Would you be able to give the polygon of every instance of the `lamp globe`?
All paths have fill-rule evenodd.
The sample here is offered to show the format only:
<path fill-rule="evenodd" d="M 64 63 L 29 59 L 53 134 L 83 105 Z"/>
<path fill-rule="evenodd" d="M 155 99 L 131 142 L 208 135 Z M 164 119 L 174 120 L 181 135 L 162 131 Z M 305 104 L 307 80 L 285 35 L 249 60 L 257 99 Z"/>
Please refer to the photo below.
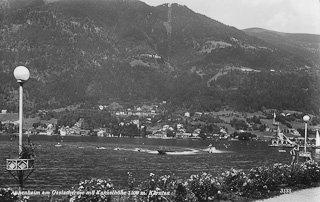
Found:
<path fill-rule="evenodd" d="M 16 78 L 18 82 L 24 82 L 28 80 L 30 76 L 30 72 L 29 72 L 28 68 L 27 68 L 24 66 L 19 66 L 15 68 L 13 74 L 14 72 L 14 77 Z"/>
<path fill-rule="evenodd" d="M 307 123 L 308 122 L 310 121 L 310 116 L 309 115 L 305 115 L 304 117 L 303 115 L 303 121 Z"/>

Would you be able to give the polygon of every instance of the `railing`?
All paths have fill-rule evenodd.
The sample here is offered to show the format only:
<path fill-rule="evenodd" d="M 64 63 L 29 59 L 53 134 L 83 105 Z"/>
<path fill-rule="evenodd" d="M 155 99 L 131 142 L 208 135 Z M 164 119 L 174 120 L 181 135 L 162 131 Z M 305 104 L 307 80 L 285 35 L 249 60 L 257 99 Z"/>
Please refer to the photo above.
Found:
<path fill-rule="evenodd" d="M 9 171 L 13 171 L 17 170 L 15 171 L 24 170 L 29 170 L 34 169 L 34 159 L 6 159 L 7 161 L 7 170 Z"/>

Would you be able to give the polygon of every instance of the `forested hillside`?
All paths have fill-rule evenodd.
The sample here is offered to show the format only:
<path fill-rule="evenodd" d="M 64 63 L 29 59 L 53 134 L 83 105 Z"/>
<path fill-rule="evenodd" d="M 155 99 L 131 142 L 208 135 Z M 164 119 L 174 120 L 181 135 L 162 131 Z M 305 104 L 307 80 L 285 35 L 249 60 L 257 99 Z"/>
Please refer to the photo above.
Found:
<path fill-rule="evenodd" d="M 130 103 L 147 102 L 166 100 L 174 105 L 201 110 L 217 110 L 225 106 L 241 110 L 258 110 L 262 107 L 305 110 L 318 112 L 320 91 L 319 78 L 319 59 L 316 55 L 320 50 L 308 51 L 293 51 L 278 45 L 275 40 L 269 40 L 234 28 L 194 12 L 185 6 L 176 4 L 165 4 L 155 8 L 139 1 L 97 0 L 64 0 L 52 1 L 34 0 L 30 1 L 14 0 L 1 0 L 0 5 L 0 73 L 0 108 L 17 111 L 18 87 L 12 73 L 16 66 L 24 65 L 30 69 L 31 77 L 25 86 L 25 106 L 27 110 L 62 107 L 73 104 L 88 103 L 92 105 L 100 103 L 106 104 L 114 101 Z M 291 40 L 298 44 L 310 35 L 295 35 Z"/>

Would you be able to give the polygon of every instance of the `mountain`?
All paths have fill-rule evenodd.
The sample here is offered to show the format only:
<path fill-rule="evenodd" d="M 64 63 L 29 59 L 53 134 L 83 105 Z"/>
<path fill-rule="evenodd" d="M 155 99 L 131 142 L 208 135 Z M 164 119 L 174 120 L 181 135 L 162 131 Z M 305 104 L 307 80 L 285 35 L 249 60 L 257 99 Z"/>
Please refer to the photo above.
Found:
<path fill-rule="evenodd" d="M 31 77 L 25 86 L 25 105 L 27 109 L 52 108 L 61 107 L 73 104 L 89 103 L 94 104 L 116 101 L 126 103 L 149 102 L 167 100 L 174 105 L 179 105 L 196 110 L 216 110 L 227 106 L 241 110 L 257 110 L 263 107 L 316 110 L 319 102 L 318 72 L 319 68 L 318 57 L 311 51 L 293 51 L 279 46 L 277 42 L 252 35 L 194 12 L 185 6 L 176 4 L 167 4 L 153 7 L 136 0 L 33 0 L 28 1 L 16 0 L 0 0 L 1 17 L 0 34 L 0 97 L 1 107 L 13 111 L 17 111 L 17 85 L 12 75 L 14 68 L 19 65 L 24 65 L 30 69 Z M 289 37 L 298 44 L 305 35 Z"/>
<path fill-rule="evenodd" d="M 285 50 L 293 54 L 302 56 L 314 62 L 314 65 L 320 64 L 319 54 L 320 50 L 320 39 L 319 35 L 309 34 L 299 34 L 287 33 L 277 32 L 259 28 L 252 28 L 243 30 L 247 34 L 259 38 L 275 46 L 280 49 Z"/>

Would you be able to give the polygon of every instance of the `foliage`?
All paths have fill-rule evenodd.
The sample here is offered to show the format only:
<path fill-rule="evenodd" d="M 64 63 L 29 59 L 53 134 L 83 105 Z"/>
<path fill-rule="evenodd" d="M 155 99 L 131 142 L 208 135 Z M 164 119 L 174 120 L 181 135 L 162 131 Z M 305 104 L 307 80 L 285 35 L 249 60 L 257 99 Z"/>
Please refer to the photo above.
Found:
<path fill-rule="evenodd" d="M 48 4 L 39 0 L 32 0 L 37 4 L 29 7 L 19 0 L 14 4 L 8 3 L 5 14 L 1 15 L 0 38 L 5 39 L 0 42 L 1 73 L 0 78 L 0 105 L 9 111 L 18 111 L 17 91 L 13 89 L 16 83 L 11 77 L 12 65 L 27 64 L 33 75 L 25 86 L 25 111 L 43 108 L 50 109 L 81 103 L 86 106 L 94 106 L 101 100 L 116 100 L 132 102 L 152 101 L 156 99 L 163 100 L 170 100 L 172 106 L 180 106 L 201 111 L 217 110 L 227 105 L 237 110 L 259 110 L 264 106 L 268 108 L 304 110 L 318 112 L 320 90 L 319 75 L 312 70 L 317 66 L 312 64 L 312 57 L 305 47 L 300 55 L 300 46 L 295 46 L 299 51 L 292 50 L 295 54 L 274 47 L 231 27 L 192 12 L 187 8 L 173 4 L 174 31 L 168 42 L 167 27 L 162 24 L 167 19 L 167 10 L 162 7 L 150 7 L 139 1 L 57 1 Z M 246 72 L 231 70 L 211 81 L 225 66 L 257 68 L 262 72 Z M 205 53 L 200 53 L 201 46 L 217 40 L 231 45 L 224 48 L 218 46 Z M 48 114 L 42 118 L 49 119 L 53 114 Z M 131 65 L 138 61 L 139 65 Z M 190 72 L 191 67 L 197 69 Z M 269 72 L 273 68 L 277 72 Z M 65 124 L 71 125 L 73 120 Z M 307 65 L 310 69 L 303 69 Z M 300 35 L 307 38 L 311 36 Z M 155 55 L 161 57 L 156 59 Z"/>
<path fill-rule="evenodd" d="M 299 164 L 295 167 L 294 168 L 294 172 L 292 172 L 291 176 L 292 177 L 288 179 L 288 184 L 292 185 L 299 184 L 310 186 L 312 183 L 319 182 L 320 180 L 320 165 L 316 162 L 310 161 L 305 162 L 307 163 Z"/>
<path fill-rule="evenodd" d="M 13 133 L 17 133 L 19 130 L 19 128 L 15 125 L 12 123 L 8 123 L 10 124 L 6 124 L 2 125 L 2 127 L 6 133 L 12 134 Z"/>
<path fill-rule="evenodd" d="M 242 170 L 232 169 L 221 173 L 221 174 L 218 179 L 221 183 L 222 190 L 225 192 L 234 192 L 237 194 L 239 193 L 241 196 L 241 189 L 247 178 L 246 174 Z"/>
<path fill-rule="evenodd" d="M 150 173 L 149 179 L 148 179 L 144 181 L 140 184 L 138 186 L 139 191 L 147 192 L 147 196 L 139 196 L 138 199 L 143 200 L 147 198 L 148 201 L 156 201 L 160 202 L 171 201 L 183 201 L 187 200 L 192 201 L 193 195 L 190 191 L 183 183 L 181 179 L 174 175 L 170 175 L 158 176 L 152 173 Z M 153 193 L 156 192 L 156 194 Z"/>
<path fill-rule="evenodd" d="M 20 154 L 19 153 L 19 158 L 22 159 L 31 159 L 35 157 L 35 153 L 36 145 L 32 142 L 28 140 L 28 143 L 24 143 L 22 146 L 22 150 Z"/>
<path fill-rule="evenodd" d="M 279 163 L 272 165 L 268 166 L 264 166 L 253 168 L 247 173 L 240 170 L 233 169 L 222 174 L 223 190 L 227 192 L 234 192 L 239 195 L 252 198 L 265 198 L 269 196 L 270 192 L 279 190 L 279 185 L 296 186 L 300 184 L 309 186 L 313 183 L 320 182 L 320 167 L 317 162 L 311 161 L 306 162 L 297 164 L 293 166 Z"/>
<path fill-rule="evenodd" d="M 46 124 L 41 122 L 36 122 L 38 123 L 34 123 L 33 122 L 32 127 L 36 129 L 37 128 L 40 126 L 41 127 L 45 128 L 48 126 Z"/>
<path fill-rule="evenodd" d="M 0 201 L 3 202 L 16 202 L 18 200 L 18 196 L 13 194 L 13 193 L 11 189 L 0 189 Z"/>
<path fill-rule="evenodd" d="M 70 202 L 89 202 L 87 201 L 94 202 L 109 202 L 111 201 L 111 197 L 110 195 L 106 193 L 114 189 L 113 184 L 109 179 L 105 180 L 101 179 L 97 179 L 93 178 L 94 179 L 81 181 L 78 186 L 72 188 L 75 190 L 77 194 L 70 196 Z"/>
<path fill-rule="evenodd" d="M 139 130 L 137 126 L 138 125 L 132 124 L 127 124 L 129 125 L 125 125 L 121 127 L 120 133 L 121 135 L 130 136 L 138 136 L 139 134 Z"/>
<path fill-rule="evenodd" d="M 320 167 L 318 163 L 313 161 L 302 162 L 294 165 L 290 165 L 278 163 L 266 166 L 255 167 L 247 171 L 240 170 L 232 168 L 221 173 L 216 176 L 203 172 L 196 175 L 192 175 L 187 179 L 183 180 L 174 175 L 157 176 L 151 172 L 148 179 L 139 184 L 136 188 L 133 186 L 135 181 L 131 172 L 128 176 L 128 190 L 137 190 L 137 193 L 147 193 L 143 195 L 138 194 L 134 196 L 127 196 L 125 201 L 154 201 L 161 202 L 167 201 L 178 202 L 183 201 L 198 202 L 227 200 L 246 201 L 250 201 L 253 199 L 261 199 L 280 194 L 279 189 L 286 187 L 295 187 L 301 185 L 309 187 L 314 183 L 320 183 Z M 87 180 L 87 185 L 85 190 L 92 190 L 93 187 L 98 187 L 94 184 L 98 181 L 92 181 L 91 185 Z M 82 195 L 72 197 L 78 199 L 83 202 L 89 196 Z M 161 192 L 167 194 L 160 194 Z"/>
<path fill-rule="evenodd" d="M 253 117 L 249 118 L 246 119 L 246 120 L 248 123 L 261 124 L 260 117 L 259 117 L 255 115 Z"/>
<path fill-rule="evenodd" d="M 199 201 L 207 201 L 210 199 L 212 200 L 218 193 L 218 191 L 220 187 L 221 186 L 219 181 L 210 174 L 204 172 L 198 175 L 191 175 L 190 177 L 187 181 L 187 186 L 192 192 L 198 200 Z"/>
<path fill-rule="evenodd" d="M 105 111 L 101 111 L 86 109 L 82 109 L 80 110 L 66 111 L 62 112 L 57 115 L 58 120 L 57 125 L 60 126 L 66 126 L 73 127 L 75 123 L 79 121 L 80 118 L 83 118 L 84 122 L 82 124 L 81 128 L 84 129 L 91 129 L 103 127 L 108 127 L 110 123 L 112 123 L 116 121 L 116 119 L 112 117 L 110 113 Z"/>
<path fill-rule="evenodd" d="M 243 130 L 247 130 L 248 126 L 248 125 L 245 120 L 233 118 L 234 119 L 230 120 L 230 125 L 236 129 L 237 130 L 241 129 Z"/>
<path fill-rule="evenodd" d="M 247 132 L 243 132 L 238 134 L 238 139 L 241 140 L 253 140 L 251 139 L 256 137 L 256 135 L 248 132 Z"/>

